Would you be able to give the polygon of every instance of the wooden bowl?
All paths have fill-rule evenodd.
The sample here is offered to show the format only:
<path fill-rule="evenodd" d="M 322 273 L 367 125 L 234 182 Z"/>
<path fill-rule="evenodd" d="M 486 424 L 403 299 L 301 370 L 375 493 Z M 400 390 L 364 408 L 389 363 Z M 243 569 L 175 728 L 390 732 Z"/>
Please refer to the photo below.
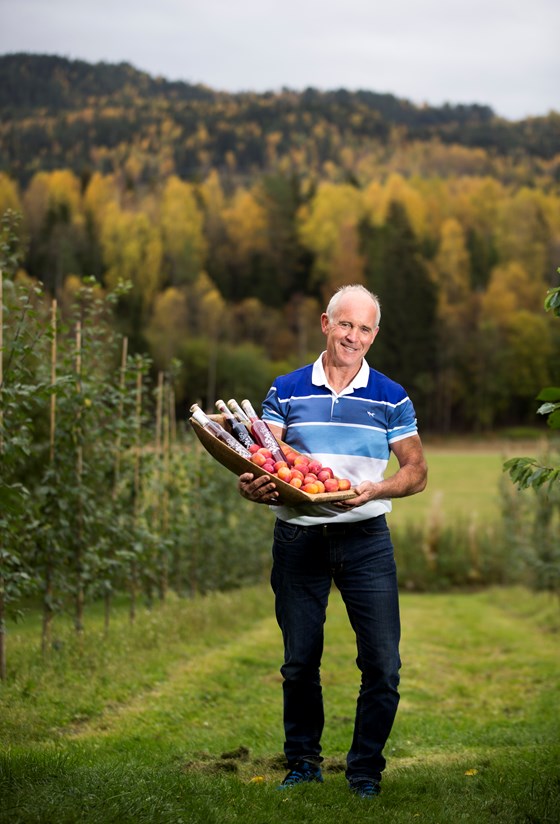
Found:
<path fill-rule="evenodd" d="M 221 464 L 237 476 L 249 471 L 256 476 L 266 474 L 272 477 L 279 494 L 278 503 L 290 506 L 296 506 L 304 504 L 321 504 L 332 503 L 356 497 L 357 492 L 353 489 L 337 492 L 310 494 L 296 488 L 267 472 L 247 459 L 240 455 L 202 426 L 194 419 L 190 418 L 190 423 L 197 437 L 207 451 Z M 223 415 L 209 415 L 212 419 L 223 425 Z M 283 448 L 287 446 L 280 440 L 280 444 Z"/>

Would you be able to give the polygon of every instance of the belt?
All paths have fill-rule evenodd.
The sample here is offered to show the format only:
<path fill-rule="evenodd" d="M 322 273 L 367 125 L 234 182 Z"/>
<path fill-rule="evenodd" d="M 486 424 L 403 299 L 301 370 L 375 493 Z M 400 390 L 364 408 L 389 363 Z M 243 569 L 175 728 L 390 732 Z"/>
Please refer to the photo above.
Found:
<path fill-rule="evenodd" d="M 353 531 L 378 522 L 379 518 L 384 518 L 384 514 L 378 516 L 358 521 L 320 524 L 301 527 L 302 531 L 321 534 L 324 538 L 330 535 L 339 535 L 353 532 Z"/>

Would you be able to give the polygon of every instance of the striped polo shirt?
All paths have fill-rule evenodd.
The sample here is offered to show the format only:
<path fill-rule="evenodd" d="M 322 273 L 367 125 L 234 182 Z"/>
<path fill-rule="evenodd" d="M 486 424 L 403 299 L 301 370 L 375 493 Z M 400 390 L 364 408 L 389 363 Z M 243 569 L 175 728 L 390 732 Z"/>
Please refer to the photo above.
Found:
<path fill-rule="evenodd" d="M 348 478 L 354 487 L 364 480 L 382 481 L 389 460 L 391 444 L 417 433 L 416 415 L 411 401 L 402 387 L 368 365 L 365 359 L 353 381 L 338 394 L 330 386 L 323 369 L 323 352 L 316 362 L 276 378 L 262 405 L 262 419 L 283 429 L 285 442 L 301 453 L 311 455 L 325 466 L 331 468 L 336 476 Z M 391 511 L 391 500 L 379 499 L 343 513 L 331 505 L 317 504 L 294 507 L 274 506 L 273 511 L 280 519 L 303 525 L 321 524 L 333 521 L 357 521 L 377 516 Z"/>

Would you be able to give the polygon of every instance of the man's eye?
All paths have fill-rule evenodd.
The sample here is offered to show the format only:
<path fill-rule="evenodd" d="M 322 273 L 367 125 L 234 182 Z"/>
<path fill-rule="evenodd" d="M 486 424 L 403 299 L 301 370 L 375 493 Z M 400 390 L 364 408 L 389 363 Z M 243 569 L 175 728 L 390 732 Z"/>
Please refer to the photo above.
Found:
<path fill-rule="evenodd" d="M 340 321 L 339 326 L 345 329 L 347 329 L 351 328 L 351 324 L 348 322 L 341 322 Z"/>
<path fill-rule="evenodd" d="M 361 331 L 364 335 L 371 334 L 372 330 L 371 328 L 367 327 L 363 327 L 362 326 Z"/>

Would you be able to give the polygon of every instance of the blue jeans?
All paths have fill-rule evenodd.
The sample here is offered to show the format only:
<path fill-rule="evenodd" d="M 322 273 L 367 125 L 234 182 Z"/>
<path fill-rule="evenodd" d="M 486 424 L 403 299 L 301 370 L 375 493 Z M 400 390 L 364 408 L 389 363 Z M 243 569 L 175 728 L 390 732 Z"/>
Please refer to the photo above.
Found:
<path fill-rule="evenodd" d="M 324 715 L 320 672 L 327 604 L 332 582 L 337 586 L 344 601 L 357 644 L 357 665 L 361 673 L 361 684 L 357 703 L 353 739 L 347 758 L 346 776 L 350 781 L 360 778 L 380 779 L 385 765 L 383 750 L 392 727 L 398 706 L 400 621 L 396 572 L 392 542 L 385 517 L 381 516 L 360 523 L 304 527 L 277 520 L 275 525 L 271 582 L 276 600 L 276 616 L 284 638 L 284 663 L 280 670 L 283 676 L 285 752 L 289 767 L 302 758 L 318 764 L 321 760 L 321 739 L 324 723 Z"/>

